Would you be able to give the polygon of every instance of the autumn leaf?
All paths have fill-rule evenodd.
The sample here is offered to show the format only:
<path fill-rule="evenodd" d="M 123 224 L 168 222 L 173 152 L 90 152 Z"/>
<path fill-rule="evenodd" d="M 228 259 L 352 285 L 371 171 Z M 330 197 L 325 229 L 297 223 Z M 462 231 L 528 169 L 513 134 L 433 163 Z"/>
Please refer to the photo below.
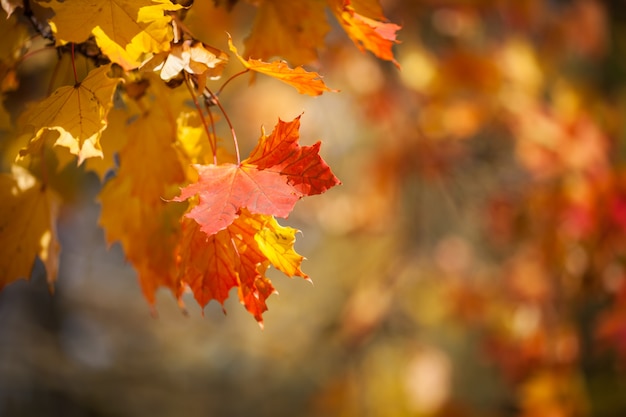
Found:
<path fill-rule="evenodd" d="M 305 0 L 290 2 L 279 0 L 264 0 L 259 4 L 251 32 L 244 42 L 245 46 L 244 56 L 265 60 L 278 56 L 294 65 L 301 65 L 317 61 L 317 52 L 324 44 L 324 39 L 330 28 L 326 20 L 324 0 Z"/>
<path fill-rule="evenodd" d="M 254 236 L 255 241 L 263 254 L 271 263 L 276 268 L 288 276 L 299 276 L 305 278 L 309 278 L 301 271 L 300 266 L 304 258 L 296 252 L 293 247 L 295 242 L 295 235 L 298 231 L 292 228 L 281 226 L 274 217 L 266 216 L 267 218 L 263 226 Z"/>
<path fill-rule="evenodd" d="M 197 195 L 200 201 L 186 216 L 195 219 L 206 234 L 211 235 L 229 226 L 237 216 L 241 208 L 247 208 L 251 213 L 287 217 L 298 200 L 304 196 L 318 194 L 340 183 L 328 166 L 318 155 L 319 143 L 310 147 L 299 147 L 298 142 L 299 117 L 290 122 L 280 121 L 272 133 L 268 138 L 263 134 L 256 148 L 252 151 L 251 156 L 240 164 L 196 165 L 199 176 L 198 181 L 183 188 L 180 195 L 173 201 L 184 201 Z"/>
<path fill-rule="evenodd" d="M 233 287 L 237 287 L 240 301 L 259 323 L 262 323 L 262 313 L 267 310 L 266 300 L 271 294 L 276 292 L 271 281 L 264 275 L 270 263 L 289 276 L 308 277 L 299 269 L 303 258 L 294 251 L 295 229 L 280 226 L 273 217 L 265 215 L 254 215 L 247 210 L 242 209 L 239 217 L 224 229 L 212 235 L 205 234 L 198 223 L 188 218 L 183 219 L 181 238 L 177 253 L 181 281 L 188 284 L 201 308 L 213 299 L 223 305 Z"/>
<path fill-rule="evenodd" d="M 14 165 L 12 174 L 0 174 L 0 247 L 2 247 L 2 257 L 0 257 L 0 289 L 12 282 L 19 279 L 29 279 L 36 257 L 39 257 L 44 264 L 47 275 L 47 280 L 50 286 L 56 281 L 58 269 L 58 260 L 60 248 L 56 233 L 56 223 L 60 201 L 56 195 L 48 188 L 40 183 L 23 168 Z"/>
<path fill-rule="evenodd" d="M 261 170 L 254 166 L 243 163 L 240 165 L 236 164 L 206 165 L 195 165 L 199 175 L 198 182 L 188 185 L 174 201 L 184 201 L 196 195 L 199 195 L 199 203 L 186 215 L 202 225 L 202 229 L 206 234 L 211 235 L 226 228 L 233 222 L 241 208 L 245 207 L 254 213 L 269 214 L 286 218 L 302 195 L 277 174 L 272 172 Z"/>
<path fill-rule="evenodd" d="M 259 169 L 277 173 L 288 178 L 289 184 L 293 186 L 301 193 L 308 196 L 322 193 L 340 183 L 320 156 L 319 151 L 321 145 L 319 141 L 313 145 L 301 147 L 298 145 L 299 137 L 300 115 L 290 122 L 284 122 L 280 120 L 270 135 L 266 136 L 264 130 L 257 145 L 252 151 L 249 157 L 246 161 L 251 164 L 256 165 Z"/>
<path fill-rule="evenodd" d="M 307 72 L 303 67 L 290 68 L 284 61 L 276 61 L 271 63 L 267 63 L 259 60 L 250 58 L 246 60 L 239 55 L 235 46 L 233 45 L 232 40 L 229 35 L 229 49 L 233 52 L 247 69 L 270 76 L 296 88 L 299 93 L 314 96 L 320 95 L 327 91 L 332 92 L 338 91 L 328 88 L 325 84 L 320 75 L 314 72 Z"/>
<path fill-rule="evenodd" d="M 112 61 L 117 63 L 127 70 L 135 68 L 139 65 L 141 56 L 148 53 L 155 53 L 167 50 L 173 37 L 170 22 L 172 17 L 164 15 L 164 11 L 178 10 L 182 7 L 165 0 L 154 1 L 148 0 L 89 0 L 81 2 L 79 8 L 75 2 L 68 1 L 60 2 L 55 0 L 43 5 L 53 9 L 55 14 L 50 23 L 59 44 L 70 42 L 78 43 L 86 41 L 91 35 L 95 36 L 97 44 Z"/>
<path fill-rule="evenodd" d="M 33 136 L 28 147 L 20 153 L 23 155 L 30 154 L 41 145 L 42 141 L 47 138 L 54 140 L 54 145 L 67 147 L 71 153 L 78 156 L 78 164 L 82 163 L 86 158 L 103 156 L 99 141 L 102 132 L 107 126 L 106 117 L 112 105 L 112 98 L 116 87 L 121 80 L 117 78 L 110 78 L 107 74 L 110 69 L 110 64 L 92 70 L 83 81 L 73 86 L 64 86 L 59 88 L 50 96 L 27 110 L 23 117 L 25 126 L 33 132 Z"/>
<path fill-rule="evenodd" d="M 328 0 L 331 9 L 346 32 L 360 50 L 368 50 L 379 58 L 393 62 L 399 69 L 399 63 L 394 59 L 392 47 L 395 44 L 400 42 L 396 40 L 396 32 L 402 28 L 398 25 L 376 20 L 357 13 L 349 0 Z M 367 10 L 372 10 L 369 6 Z"/>

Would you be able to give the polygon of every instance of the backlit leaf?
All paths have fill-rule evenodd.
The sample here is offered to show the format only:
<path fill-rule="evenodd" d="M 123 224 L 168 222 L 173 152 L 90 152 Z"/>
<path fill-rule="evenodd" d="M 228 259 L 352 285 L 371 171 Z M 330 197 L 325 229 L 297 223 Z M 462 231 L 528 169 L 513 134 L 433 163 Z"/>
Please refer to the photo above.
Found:
<path fill-rule="evenodd" d="M 103 156 L 99 141 L 101 135 L 107 124 L 106 117 L 112 105 L 112 97 L 116 87 L 121 80 L 117 78 L 110 78 L 107 74 L 111 68 L 107 65 L 92 70 L 83 81 L 73 86 L 64 86 L 59 88 L 50 96 L 27 110 L 24 116 L 24 124 L 34 132 L 29 147 L 20 153 L 25 154 L 33 153 L 32 150 L 37 148 L 46 137 L 55 141 L 54 145 L 67 147 L 73 155 L 77 155 L 79 164 L 86 158 Z"/>
<path fill-rule="evenodd" d="M 256 148 L 252 151 L 251 156 L 240 164 L 196 165 L 199 176 L 198 181 L 185 187 L 174 201 L 183 201 L 198 195 L 199 203 L 186 215 L 198 222 L 205 233 L 211 235 L 229 226 L 237 216 L 241 208 L 247 208 L 251 213 L 287 217 L 298 200 L 304 196 L 318 194 L 340 183 L 322 159 L 318 156 L 319 143 L 311 147 L 299 147 L 298 142 L 299 117 L 291 122 L 280 121 L 270 136 L 262 135 Z"/>

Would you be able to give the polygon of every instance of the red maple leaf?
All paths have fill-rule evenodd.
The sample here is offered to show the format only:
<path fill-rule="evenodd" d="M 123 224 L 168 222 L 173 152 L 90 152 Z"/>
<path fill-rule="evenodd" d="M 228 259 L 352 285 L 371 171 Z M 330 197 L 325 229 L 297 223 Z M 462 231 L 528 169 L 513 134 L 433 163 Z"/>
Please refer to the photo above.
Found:
<path fill-rule="evenodd" d="M 328 166 L 319 155 L 320 143 L 303 147 L 298 146 L 300 120 L 300 115 L 291 122 L 280 121 L 269 136 L 262 135 L 256 147 L 248 158 L 239 164 L 195 165 L 199 175 L 198 181 L 182 189 L 175 201 L 183 201 L 197 195 L 199 199 L 198 203 L 185 215 L 195 220 L 201 225 L 201 230 L 210 236 L 229 226 L 238 215 L 241 208 L 246 208 L 252 213 L 287 217 L 298 200 L 304 196 L 319 194 L 340 183 Z"/>

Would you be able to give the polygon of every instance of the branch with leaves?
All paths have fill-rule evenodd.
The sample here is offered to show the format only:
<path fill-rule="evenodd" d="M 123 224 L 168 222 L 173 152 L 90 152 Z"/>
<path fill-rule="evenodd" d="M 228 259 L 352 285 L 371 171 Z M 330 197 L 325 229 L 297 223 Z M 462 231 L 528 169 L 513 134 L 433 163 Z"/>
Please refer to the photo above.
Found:
<path fill-rule="evenodd" d="M 327 7 L 357 46 L 397 65 L 392 52 L 399 26 L 387 22 L 376 0 L 308 0 L 294 3 L 271 0 L 257 1 L 257 15 L 241 56 L 228 35 L 229 50 L 237 59 L 234 64 L 225 52 L 196 37 L 184 22 L 186 14 L 193 12 L 193 2 L 161 0 L 95 0 L 91 2 L 2 1 L 7 18 L 0 23 L 1 33 L 10 33 L 0 49 L 0 78 L 3 95 L 19 88 L 19 66 L 38 51 L 33 45 L 57 50 L 58 64 L 69 55 L 72 82 L 57 87 L 19 114 L 10 115 L 9 109 L 0 108 L 0 120 L 16 119 L 2 124 L 8 146 L 3 146 L 4 173 L 0 175 L 0 245 L 4 248 L 0 262 L 0 288 L 31 275 L 36 257 L 44 262 L 50 287 L 56 279 L 60 247 L 56 232 L 57 213 L 62 200 L 52 180 L 66 164 L 74 163 L 96 173 L 103 183 L 98 199 L 102 208 L 100 220 L 108 243 L 120 242 L 126 257 L 137 272 L 142 290 L 150 305 L 154 305 L 157 288 L 168 287 L 181 304 L 181 296 L 188 287 L 201 307 L 213 299 L 223 304 L 231 288 L 237 287 L 240 301 L 261 325 L 267 297 L 276 291 L 265 274 L 270 265 L 290 276 L 308 277 L 301 269 L 303 257 L 294 251 L 296 229 L 279 225 L 274 216 L 287 217 L 300 198 L 322 193 L 340 183 L 319 154 L 320 144 L 299 146 L 300 117 L 288 122 L 280 120 L 269 136 L 263 132 L 249 157 L 241 159 L 236 131 L 220 98 L 231 80 L 246 73 L 258 73 L 293 86 L 298 93 L 313 96 L 337 91 L 327 87 L 320 75 L 301 66 L 314 61 L 329 29 L 325 12 Z M 215 123 L 227 122 L 236 155 L 231 157 L 219 144 Z M 244 68 L 222 83 L 225 67 L 238 63 Z M 216 2 L 216 7 L 234 8 L 237 2 Z M 86 58 L 85 65 L 77 65 L 78 56 Z M 37 38 L 48 40 L 48 45 L 35 42 Z M 50 85 L 57 83 L 55 68 Z"/>

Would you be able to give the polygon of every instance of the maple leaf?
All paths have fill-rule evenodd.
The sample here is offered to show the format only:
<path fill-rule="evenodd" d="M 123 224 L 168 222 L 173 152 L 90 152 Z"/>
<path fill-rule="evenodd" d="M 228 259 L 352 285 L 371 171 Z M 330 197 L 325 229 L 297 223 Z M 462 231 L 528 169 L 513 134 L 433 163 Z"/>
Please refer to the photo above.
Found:
<path fill-rule="evenodd" d="M 293 250 L 296 229 L 280 226 L 272 216 L 251 214 L 248 210 L 242 209 L 239 217 L 224 229 L 212 235 L 205 234 L 198 223 L 188 218 L 183 219 L 181 239 L 177 250 L 180 279 L 191 288 L 197 302 L 202 308 L 213 299 L 223 305 L 233 287 L 237 287 L 240 301 L 261 325 L 262 313 L 267 310 L 266 300 L 271 294 L 276 292 L 271 282 L 265 275 L 270 263 L 289 276 L 308 277 L 299 269 L 303 258 Z"/>
<path fill-rule="evenodd" d="M 333 12 L 348 35 L 361 51 L 367 49 L 379 58 L 393 62 L 399 69 L 399 63 L 394 59 L 392 47 L 395 44 L 400 42 L 396 40 L 396 32 L 402 28 L 398 25 L 381 21 L 370 18 L 358 13 L 348 0 L 328 0 Z M 365 10 L 371 10 L 370 6 Z"/>
<path fill-rule="evenodd" d="M 56 233 L 56 222 L 60 202 L 58 198 L 51 190 L 40 183 L 25 170 L 14 165 L 12 174 L 0 174 L 0 245 L 2 252 L 0 259 L 0 290 L 6 285 L 18 279 L 29 279 L 34 262 L 37 256 L 43 261 L 46 270 L 48 282 L 50 286 L 56 281 L 60 248 Z"/>
<path fill-rule="evenodd" d="M 182 189 L 180 195 L 173 201 L 183 201 L 197 195 L 200 202 L 185 215 L 196 220 L 206 234 L 211 235 L 229 226 L 237 216 L 241 208 L 246 208 L 254 214 L 263 214 L 287 217 L 298 200 L 306 195 L 319 194 L 340 183 L 318 153 L 320 144 L 302 147 L 298 145 L 300 120 L 300 116 L 290 122 L 280 120 L 268 138 L 263 133 L 256 148 L 252 151 L 251 156 L 240 164 L 202 165 L 195 165 L 199 175 L 199 180 Z"/>
<path fill-rule="evenodd" d="M 330 28 L 326 21 L 324 0 L 312 0 L 292 2 L 287 2 L 280 0 L 263 0 L 259 5 L 250 35 L 245 40 L 245 51 L 244 56 L 266 60 L 275 57 L 280 57 L 295 65 L 303 65 L 317 60 L 317 50 L 324 45 L 324 39 Z"/>
<path fill-rule="evenodd" d="M 284 61 L 277 61 L 270 63 L 264 62 L 260 60 L 250 58 L 246 60 L 239 55 L 236 48 L 232 43 L 232 39 L 229 35 L 229 49 L 233 52 L 247 69 L 270 76 L 296 88 L 299 93 L 314 96 L 320 95 L 327 91 L 332 92 L 338 91 L 327 87 L 318 73 L 306 71 L 303 67 L 290 68 Z"/>
<path fill-rule="evenodd" d="M 300 115 L 290 122 L 284 122 L 280 120 L 268 137 L 263 131 L 258 143 L 246 161 L 259 169 L 277 173 L 288 178 L 288 182 L 304 195 L 310 196 L 322 193 L 340 183 L 328 166 L 319 155 L 319 150 L 321 145 L 319 141 L 313 145 L 301 147 L 298 145 L 299 137 Z"/>
<path fill-rule="evenodd" d="M 107 65 L 92 70 L 83 81 L 73 86 L 64 86 L 59 88 L 50 96 L 27 110 L 23 117 L 25 125 L 33 130 L 34 134 L 27 148 L 20 152 L 22 156 L 33 153 L 47 137 L 55 141 L 54 145 L 67 147 L 73 155 L 77 155 L 79 165 L 86 158 L 103 156 L 99 141 L 100 136 L 107 125 L 106 117 L 112 105 L 112 98 L 116 87 L 121 79 L 107 77 L 111 65 Z"/>
<path fill-rule="evenodd" d="M 149 0 L 84 0 L 79 3 L 70 1 L 59 2 L 55 0 L 41 5 L 54 9 L 55 14 L 50 23 L 59 44 L 70 42 L 79 43 L 84 42 L 93 34 L 99 47 L 112 61 L 121 65 L 124 69 L 129 70 L 137 67 L 140 63 L 139 59 L 143 54 L 160 52 L 168 49 L 173 36 L 170 24 L 171 17 L 164 15 L 164 11 L 179 10 L 182 6 L 173 4 L 166 0 L 153 1 Z"/>
<path fill-rule="evenodd" d="M 274 217 L 269 216 L 265 216 L 265 221 L 254 236 L 255 241 L 263 254 L 271 263 L 276 268 L 288 276 L 299 276 L 305 278 L 309 278 L 301 271 L 300 266 L 304 258 L 296 252 L 293 247 L 295 242 L 295 235 L 298 231 L 292 228 L 281 226 Z"/>

